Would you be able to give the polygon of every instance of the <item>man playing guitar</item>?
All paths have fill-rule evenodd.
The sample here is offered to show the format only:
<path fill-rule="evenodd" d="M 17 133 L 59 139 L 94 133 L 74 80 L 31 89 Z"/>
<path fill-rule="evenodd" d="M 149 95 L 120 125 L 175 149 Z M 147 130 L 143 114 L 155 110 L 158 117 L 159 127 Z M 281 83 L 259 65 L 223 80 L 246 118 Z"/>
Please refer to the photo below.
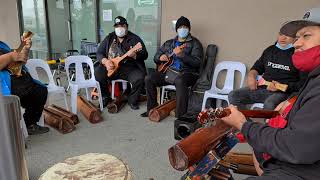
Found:
<path fill-rule="evenodd" d="M 139 108 L 137 101 L 140 94 L 144 87 L 144 78 L 146 74 L 146 69 L 144 61 L 147 59 L 148 55 L 147 51 L 143 42 L 140 37 L 133 33 L 128 30 L 128 25 L 127 20 L 123 17 L 119 16 L 114 19 L 114 25 L 115 31 L 109 34 L 101 43 L 98 49 L 97 54 L 97 58 L 100 63 L 95 69 L 95 76 L 98 82 L 100 83 L 104 106 L 106 106 L 111 99 L 109 92 L 107 87 L 108 81 L 116 79 L 123 79 L 128 81 L 132 86 L 131 91 L 128 98 L 128 102 L 131 108 L 135 110 Z"/>
<path fill-rule="evenodd" d="M 150 110 L 157 106 L 156 93 L 157 95 L 156 87 L 172 84 L 176 86 L 176 98 L 177 102 L 176 107 L 176 117 L 179 117 L 186 113 L 188 101 L 188 87 L 192 86 L 196 81 L 198 77 L 199 72 L 199 68 L 203 57 L 203 49 L 201 44 L 199 40 L 191 35 L 190 32 L 191 27 L 190 22 L 186 17 L 181 16 L 177 21 L 176 25 L 176 29 L 177 35 L 176 37 L 167 41 L 163 44 L 155 55 L 154 61 L 159 67 L 157 72 L 152 73 L 145 78 L 146 87 L 147 91 L 147 112 L 140 115 L 143 117 L 147 117 Z M 169 67 L 162 68 L 165 62 Z M 166 62 L 172 60 L 172 63 L 168 63 Z"/>

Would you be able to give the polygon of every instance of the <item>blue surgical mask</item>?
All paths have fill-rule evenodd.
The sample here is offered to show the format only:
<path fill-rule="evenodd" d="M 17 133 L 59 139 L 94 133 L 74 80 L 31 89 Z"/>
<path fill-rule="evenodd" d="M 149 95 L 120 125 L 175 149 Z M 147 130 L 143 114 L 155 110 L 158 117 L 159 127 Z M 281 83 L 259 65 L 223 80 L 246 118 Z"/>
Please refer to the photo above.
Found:
<path fill-rule="evenodd" d="M 282 50 L 286 50 L 292 48 L 293 46 L 293 44 L 291 43 L 286 46 L 287 47 L 282 47 L 279 43 L 278 41 L 276 44 L 276 48 L 277 47 Z"/>
<path fill-rule="evenodd" d="M 186 38 L 187 37 L 189 33 L 189 29 L 187 28 L 179 28 L 177 31 L 178 37 L 184 39 L 182 38 Z"/>

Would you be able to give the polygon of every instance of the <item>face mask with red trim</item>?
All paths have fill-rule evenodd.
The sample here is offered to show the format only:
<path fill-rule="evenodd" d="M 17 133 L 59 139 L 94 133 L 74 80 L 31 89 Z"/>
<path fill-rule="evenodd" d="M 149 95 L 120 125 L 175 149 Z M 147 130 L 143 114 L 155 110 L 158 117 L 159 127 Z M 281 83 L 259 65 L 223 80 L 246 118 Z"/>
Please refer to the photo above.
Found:
<path fill-rule="evenodd" d="M 302 51 L 295 52 L 292 57 L 292 60 L 295 67 L 299 70 L 303 72 L 310 72 L 317 68 L 320 64 L 320 45 L 319 45 L 312 48 Z"/>

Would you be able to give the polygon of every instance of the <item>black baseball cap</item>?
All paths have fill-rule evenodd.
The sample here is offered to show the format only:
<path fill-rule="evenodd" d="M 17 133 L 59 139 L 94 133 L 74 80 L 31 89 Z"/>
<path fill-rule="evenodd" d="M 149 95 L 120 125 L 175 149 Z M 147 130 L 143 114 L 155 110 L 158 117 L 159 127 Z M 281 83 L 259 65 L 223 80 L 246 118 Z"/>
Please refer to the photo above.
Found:
<path fill-rule="evenodd" d="M 128 26 L 127 20 L 123 17 L 121 16 L 117 16 L 114 20 L 114 26 L 121 25 L 127 24 L 126 25 Z"/>

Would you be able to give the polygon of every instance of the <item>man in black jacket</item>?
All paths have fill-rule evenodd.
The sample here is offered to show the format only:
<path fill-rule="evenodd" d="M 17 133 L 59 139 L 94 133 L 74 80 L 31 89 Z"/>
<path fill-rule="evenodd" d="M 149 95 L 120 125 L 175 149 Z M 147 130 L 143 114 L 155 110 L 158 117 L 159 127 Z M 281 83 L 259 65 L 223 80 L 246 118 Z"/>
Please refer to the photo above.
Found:
<path fill-rule="evenodd" d="M 264 109 L 268 110 L 272 110 L 281 102 L 287 99 L 290 94 L 299 90 L 303 84 L 306 78 L 307 74 L 301 72 L 295 68 L 292 62 L 292 54 L 294 53 L 294 49 L 292 45 L 294 38 L 287 36 L 280 32 L 277 38 L 277 43 L 268 47 L 269 48 L 265 49 L 262 55 L 255 63 L 249 72 L 247 81 L 248 83 L 248 87 L 241 88 L 233 91 L 228 94 L 229 103 L 237 106 L 241 109 L 246 109 L 245 105 L 249 104 L 258 103 L 264 103 Z M 283 92 L 275 87 L 280 83 L 283 84 L 288 85 L 287 89 Z M 268 86 L 258 83 L 259 82 L 266 81 L 271 82 Z M 260 75 L 263 77 L 257 82 L 257 76 Z"/>
<path fill-rule="evenodd" d="M 202 45 L 198 39 L 190 35 L 190 31 L 191 27 L 190 22 L 186 17 L 182 16 L 177 20 L 175 30 L 176 28 L 177 35 L 176 37 L 165 42 L 160 48 L 154 57 L 154 61 L 158 66 L 163 63 L 168 62 L 170 58 L 174 61 L 170 66 L 166 72 L 156 72 L 152 73 L 145 78 L 145 82 L 147 91 L 147 112 L 140 115 L 143 117 L 147 117 L 150 110 L 158 105 L 156 97 L 156 87 L 172 84 L 176 86 L 176 117 L 179 117 L 186 113 L 187 109 L 188 101 L 188 88 L 194 84 L 198 78 L 200 65 L 203 57 L 203 49 Z"/>
<path fill-rule="evenodd" d="M 144 87 L 144 80 L 146 73 L 146 69 L 144 61 L 147 59 L 148 55 L 146 48 L 141 38 L 136 35 L 128 30 L 128 24 L 126 19 L 120 16 L 117 16 L 114 21 L 114 25 L 115 31 L 111 33 L 101 42 L 97 52 L 97 59 L 101 63 L 95 69 L 95 76 L 100 85 L 103 98 L 103 103 L 105 107 L 110 100 L 111 101 L 109 92 L 107 87 L 108 81 L 116 79 L 123 79 L 128 81 L 132 86 L 131 91 L 128 98 L 128 103 L 133 110 L 139 109 L 137 101 L 140 94 Z M 123 55 L 128 52 L 129 52 L 128 57 L 121 61 L 119 70 L 113 75 L 109 77 L 107 75 L 108 71 L 111 71 L 115 69 L 115 64 L 109 60 Z M 128 51 L 134 47 L 137 43 L 141 43 L 142 47 L 139 51 Z"/>
<path fill-rule="evenodd" d="M 320 143 L 319 141 L 320 133 L 319 129 L 320 125 L 319 117 L 320 117 L 319 105 L 320 101 L 320 8 L 314 8 L 306 13 L 303 20 L 292 21 L 286 24 L 282 28 L 282 32 L 289 36 L 296 36 L 296 40 L 293 45 L 295 48 L 295 52 L 292 57 L 293 64 L 298 70 L 309 73 L 306 82 L 301 88 L 298 96 L 289 113 L 285 118 L 288 123 L 282 128 L 275 128 L 267 125 L 246 120 L 246 117 L 233 105 L 229 106 L 231 113 L 228 117 L 222 118 L 223 121 L 241 131 L 255 152 L 266 153 L 272 157 L 260 164 L 263 170 L 262 176 L 258 177 L 251 177 L 247 179 L 272 180 L 276 179 L 287 180 L 316 180 L 320 179 Z"/>

